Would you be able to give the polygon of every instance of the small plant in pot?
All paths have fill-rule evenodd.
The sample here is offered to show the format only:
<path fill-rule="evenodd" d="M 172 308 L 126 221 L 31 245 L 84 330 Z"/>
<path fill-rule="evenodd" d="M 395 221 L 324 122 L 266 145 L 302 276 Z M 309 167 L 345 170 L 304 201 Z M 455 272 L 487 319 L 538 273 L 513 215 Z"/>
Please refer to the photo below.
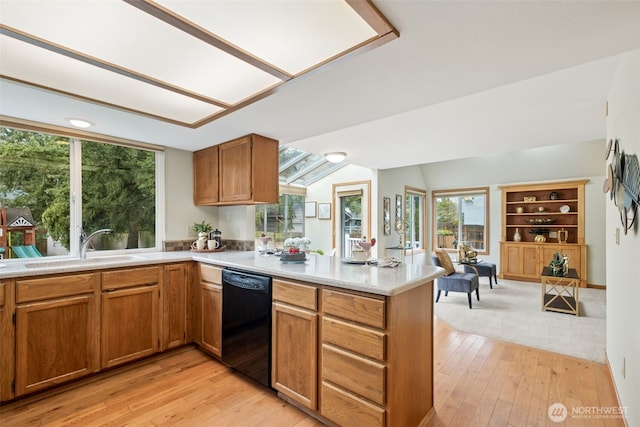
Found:
<path fill-rule="evenodd" d="M 199 239 L 207 239 L 209 232 L 213 230 L 211 224 L 207 223 L 205 223 L 204 219 L 202 223 L 194 223 L 192 230 L 196 232 L 198 236 Z"/>

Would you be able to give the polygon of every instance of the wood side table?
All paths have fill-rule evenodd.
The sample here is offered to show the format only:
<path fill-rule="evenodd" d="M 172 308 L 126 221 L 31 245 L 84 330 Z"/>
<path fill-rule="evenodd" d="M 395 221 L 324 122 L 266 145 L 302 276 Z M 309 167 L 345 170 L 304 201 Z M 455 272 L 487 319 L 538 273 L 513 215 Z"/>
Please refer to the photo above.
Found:
<path fill-rule="evenodd" d="M 555 276 L 549 267 L 544 267 L 541 274 L 542 308 L 543 311 L 553 311 L 573 314 L 579 317 L 579 285 L 580 279 L 575 269 L 569 269 L 567 275 L 561 276 Z"/>

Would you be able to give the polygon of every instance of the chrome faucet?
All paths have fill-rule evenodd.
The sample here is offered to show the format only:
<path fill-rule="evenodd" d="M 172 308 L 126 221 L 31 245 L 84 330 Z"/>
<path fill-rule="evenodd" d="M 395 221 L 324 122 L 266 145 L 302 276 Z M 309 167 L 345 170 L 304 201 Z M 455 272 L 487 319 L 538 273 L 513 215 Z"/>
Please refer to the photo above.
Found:
<path fill-rule="evenodd" d="M 94 232 L 87 236 L 81 227 L 80 230 L 80 236 L 79 240 L 80 244 L 80 258 L 85 260 L 88 246 L 93 239 L 97 236 L 101 234 L 111 234 L 115 230 L 109 229 L 101 229 Z"/>

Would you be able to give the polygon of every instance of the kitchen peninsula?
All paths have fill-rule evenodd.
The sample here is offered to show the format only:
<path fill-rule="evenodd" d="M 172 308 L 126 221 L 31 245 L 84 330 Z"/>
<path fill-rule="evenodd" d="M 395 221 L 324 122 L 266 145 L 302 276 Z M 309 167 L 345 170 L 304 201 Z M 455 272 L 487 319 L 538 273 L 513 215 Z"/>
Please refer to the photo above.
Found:
<path fill-rule="evenodd" d="M 150 341 L 148 355 L 193 342 L 214 357 L 219 356 L 219 348 L 204 345 L 209 338 L 215 343 L 221 328 L 208 328 L 219 316 L 221 270 L 227 268 L 273 276 L 272 328 L 272 386 L 282 398 L 320 419 L 338 425 L 425 425 L 433 415 L 433 280 L 443 273 L 441 269 L 426 265 L 403 265 L 393 268 L 344 264 L 337 258 L 310 254 L 304 264 L 283 264 L 277 257 L 232 251 L 213 253 L 167 252 L 104 257 L 100 261 L 80 263 L 39 259 L 37 267 L 28 267 L 26 262 L 5 262 L 0 270 L 0 325 L 4 347 L 26 352 L 26 332 L 20 331 L 21 319 L 28 319 L 44 304 L 34 296 L 44 290 L 51 307 L 80 305 L 87 321 L 85 347 L 90 366 L 73 370 L 75 377 L 64 377 L 58 371 L 52 381 L 33 380 L 26 365 L 14 353 L 1 359 L 2 378 L 16 378 L 17 391 L 12 395 L 10 380 L 0 383 L 2 400 L 12 400 L 127 362 L 128 358 L 107 352 L 110 330 L 101 316 L 119 301 L 112 296 L 119 292 L 154 310 L 151 330 L 158 338 L 159 346 Z M 184 339 L 166 330 L 176 324 L 171 318 L 185 318 Z M 18 322 L 15 327 L 11 319 L 17 311 Z M 174 305 L 184 305 L 183 312 Z"/>

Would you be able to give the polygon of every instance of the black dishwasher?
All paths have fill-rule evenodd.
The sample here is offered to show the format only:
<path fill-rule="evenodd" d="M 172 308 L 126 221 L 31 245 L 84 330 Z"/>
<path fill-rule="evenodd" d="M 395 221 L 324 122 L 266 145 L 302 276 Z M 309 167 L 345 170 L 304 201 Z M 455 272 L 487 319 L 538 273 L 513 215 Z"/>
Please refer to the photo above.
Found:
<path fill-rule="evenodd" d="M 271 277 L 229 269 L 223 269 L 222 274 L 222 360 L 228 366 L 268 387 L 271 387 Z"/>

